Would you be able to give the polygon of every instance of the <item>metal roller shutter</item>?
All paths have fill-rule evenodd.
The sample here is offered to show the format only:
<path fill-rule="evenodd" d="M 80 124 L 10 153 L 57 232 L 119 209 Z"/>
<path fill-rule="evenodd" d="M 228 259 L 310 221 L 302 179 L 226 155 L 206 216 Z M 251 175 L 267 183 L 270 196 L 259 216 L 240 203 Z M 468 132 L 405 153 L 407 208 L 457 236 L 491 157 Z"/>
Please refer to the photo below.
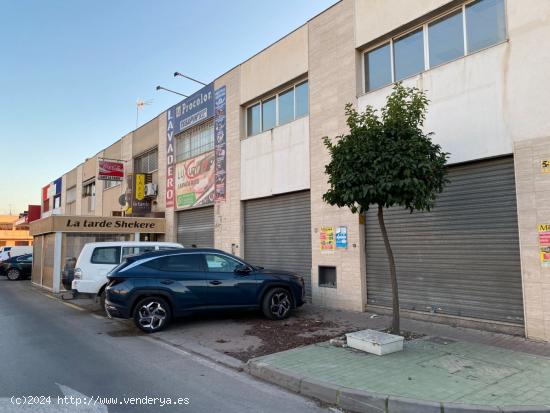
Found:
<path fill-rule="evenodd" d="M 194 245 L 199 248 L 204 247 L 214 247 L 214 207 L 206 207 L 177 212 L 177 237 L 178 243 L 180 243 L 186 247 L 190 247 Z"/>
<path fill-rule="evenodd" d="M 448 176 L 451 181 L 440 196 L 434 209 L 430 212 L 415 212 L 411 214 L 406 210 L 394 208 L 385 211 L 385 220 L 396 261 L 401 308 L 519 324 L 523 324 L 523 305 L 513 157 L 482 161 L 450 167 Z M 377 211 L 374 207 L 366 216 L 367 300 L 370 305 L 391 306 L 391 290 L 387 260 L 377 218 Z"/>
<path fill-rule="evenodd" d="M 306 288 L 306 295 L 311 298 L 311 220 L 310 195 L 309 191 L 305 191 L 254 200 L 244 201 L 245 259 L 251 263 L 268 268 L 295 272 L 304 277 Z"/>

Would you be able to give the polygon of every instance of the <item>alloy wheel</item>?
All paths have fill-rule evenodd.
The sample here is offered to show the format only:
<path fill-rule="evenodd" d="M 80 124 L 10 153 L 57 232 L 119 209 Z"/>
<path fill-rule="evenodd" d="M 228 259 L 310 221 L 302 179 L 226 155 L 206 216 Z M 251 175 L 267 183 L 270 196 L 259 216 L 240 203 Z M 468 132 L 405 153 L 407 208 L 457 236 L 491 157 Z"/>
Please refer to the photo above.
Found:
<path fill-rule="evenodd" d="M 291 303 L 287 292 L 277 292 L 272 296 L 270 306 L 270 310 L 273 315 L 279 318 L 283 318 L 288 313 L 291 308 Z"/>
<path fill-rule="evenodd" d="M 165 322 L 167 317 L 167 313 L 162 304 L 156 301 L 152 301 L 140 307 L 138 311 L 139 319 L 139 324 L 144 328 L 152 330 L 156 330 L 160 328 Z"/>
<path fill-rule="evenodd" d="M 20 274 L 18 270 L 16 269 L 10 269 L 7 274 L 7 278 L 12 281 L 18 280 L 20 276 Z"/>

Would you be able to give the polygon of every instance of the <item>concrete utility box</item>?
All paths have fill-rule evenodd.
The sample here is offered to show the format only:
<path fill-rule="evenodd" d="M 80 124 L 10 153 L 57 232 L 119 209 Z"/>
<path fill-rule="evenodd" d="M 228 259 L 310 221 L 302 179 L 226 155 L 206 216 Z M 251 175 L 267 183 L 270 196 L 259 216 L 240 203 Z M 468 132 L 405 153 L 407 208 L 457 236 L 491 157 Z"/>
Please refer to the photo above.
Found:
<path fill-rule="evenodd" d="M 404 337 L 381 332 L 374 330 L 364 330 L 346 334 L 347 341 L 347 345 L 352 348 L 374 354 L 379 355 L 383 355 L 404 350 L 403 348 Z"/>

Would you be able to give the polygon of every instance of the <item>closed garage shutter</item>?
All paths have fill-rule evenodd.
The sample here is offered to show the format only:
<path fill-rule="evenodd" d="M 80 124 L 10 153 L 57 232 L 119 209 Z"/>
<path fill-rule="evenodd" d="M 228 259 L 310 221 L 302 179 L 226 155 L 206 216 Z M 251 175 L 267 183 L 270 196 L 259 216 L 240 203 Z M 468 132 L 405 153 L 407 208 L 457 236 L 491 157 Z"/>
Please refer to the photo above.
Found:
<path fill-rule="evenodd" d="M 260 265 L 266 268 L 283 270 L 295 272 L 304 277 L 306 285 L 306 296 L 311 297 L 311 230 L 310 195 L 309 191 L 305 191 L 254 200 L 244 201 L 245 259 L 252 264 Z"/>
<path fill-rule="evenodd" d="M 448 176 L 450 181 L 431 212 L 415 212 L 411 214 L 406 210 L 394 208 L 385 210 L 385 220 L 396 261 L 401 308 L 519 324 L 523 324 L 523 305 L 513 158 L 500 158 L 450 167 Z M 391 293 L 388 264 L 377 218 L 377 209 L 368 210 L 366 221 L 367 293 L 368 305 L 391 306 Z"/>
<path fill-rule="evenodd" d="M 208 247 L 214 247 L 214 207 L 204 207 L 185 211 L 177 212 L 177 239 L 179 243 L 186 247 L 190 247 L 194 245 L 199 248 Z"/>

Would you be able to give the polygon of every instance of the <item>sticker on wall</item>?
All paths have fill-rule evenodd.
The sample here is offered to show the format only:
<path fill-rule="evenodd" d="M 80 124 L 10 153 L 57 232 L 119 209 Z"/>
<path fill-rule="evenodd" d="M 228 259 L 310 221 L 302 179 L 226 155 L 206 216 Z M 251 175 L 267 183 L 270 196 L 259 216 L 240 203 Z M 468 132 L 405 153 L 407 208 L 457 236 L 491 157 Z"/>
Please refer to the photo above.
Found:
<path fill-rule="evenodd" d="M 544 173 L 550 173 L 550 160 L 542 160 L 541 163 L 541 171 Z"/>
<path fill-rule="evenodd" d="M 320 251 L 335 251 L 335 240 L 334 227 L 321 227 L 320 232 Z"/>
<path fill-rule="evenodd" d="M 546 224 L 538 225 L 539 252 L 541 265 L 544 267 L 550 267 L 550 225 Z"/>
<path fill-rule="evenodd" d="M 347 249 L 348 245 L 348 236 L 347 227 L 345 226 L 341 226 L 336 229 L 335 241 L 336 239 L 336 248 L 339 249 Z"/>

